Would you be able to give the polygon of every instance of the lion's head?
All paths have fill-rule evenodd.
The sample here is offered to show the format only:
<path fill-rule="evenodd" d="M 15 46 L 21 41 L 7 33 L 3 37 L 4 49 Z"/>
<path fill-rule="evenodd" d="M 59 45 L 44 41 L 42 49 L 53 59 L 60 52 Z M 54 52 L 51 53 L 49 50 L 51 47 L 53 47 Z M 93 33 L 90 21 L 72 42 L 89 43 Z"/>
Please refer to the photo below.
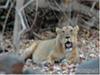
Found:
<path fill-rule="evenodd" d="M 75 27 L 69 26 L 63 27 L 62 29 L 58 28 L 56 28 L 56 30 L 59 40 L 63 45 L 63 47 L 64 47 L 66 51 L 71 51 L 73 47 L 77 46 L 77 34 L 79 30 L 79 27 L 76 25 Z"/>

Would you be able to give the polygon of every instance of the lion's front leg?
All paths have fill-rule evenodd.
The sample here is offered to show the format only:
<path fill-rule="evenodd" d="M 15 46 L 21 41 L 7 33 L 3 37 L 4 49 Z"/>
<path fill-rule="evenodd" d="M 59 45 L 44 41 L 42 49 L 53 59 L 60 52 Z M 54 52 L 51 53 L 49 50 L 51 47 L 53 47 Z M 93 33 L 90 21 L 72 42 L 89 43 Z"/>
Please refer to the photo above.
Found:
<path fill-rule="evenodd" d="M 53 55 L 51 55 L 48 57 L 48 61 L 51 63 L 54 63 L 57 59 L 57 57 Z"/>
<path fill-rule="evenodd" d="M 72 63 L 75 56 L 73 55 L 69 57 L 62 60 L 62 62 L 65 62 Z"/>
<path fill-rule="evenodd" d="M 74 64 L 78 63 L 79 59 L 80 58 L 75 55 L 71 55 L 71 56 L 61 61 L 63 62 L 74 63 Z"/>
<path fill-rule="evenodd" d="M 48 61 L 45 61 L 41 64 L 44 66 L 46 66 L 50 64 L 54 64 L 57 59 L 58 58 L 53 55 L 50 55 L 47 60 Z"/>

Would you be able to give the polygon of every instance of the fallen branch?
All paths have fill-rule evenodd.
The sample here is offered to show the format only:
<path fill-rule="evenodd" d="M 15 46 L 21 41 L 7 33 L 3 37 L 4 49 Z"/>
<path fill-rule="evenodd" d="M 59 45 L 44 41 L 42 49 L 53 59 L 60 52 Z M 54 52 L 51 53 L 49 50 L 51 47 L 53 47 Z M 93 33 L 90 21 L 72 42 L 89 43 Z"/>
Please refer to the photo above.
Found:
<path fill-rule="evenodd" d="M 73 5 L 73 10 L 78 11 L 81 13 L 86 14 L 84 15 L 88 15 L 89 12 L 92 16 L 94 16 L 99 19 L 99 11 L 95 9 L 91 9 L 93 10 L 91 11 L 90 12 L 91 8 L 89 7 L 84 5 L 77 2 L 74 2 Z"/>
<path fill-rule="evenodd" d="M 97 18 L 99 18 L 99 11 L 95 9 L 93 9 L 92 11 L 90 11 L 91 9 L 91 8 L 76 1 L 72 1 L 69 4 L 68 3 L 66 8 L 66 4 L 63 4 L 63 6 L 62 5 L 59 5 L 59 7 L 55 7 L 56 5 L 58 6 L 57 4 L 54 3 L 51 3 L 49 2 L 51 5 L 48 4 L 48 2 L 49 0 L 46 1 L 46 0 L 39 0 L 39 6 L 40 8 L 48 8 L 48 9 L 53 9 L 53 10 L 59 11 L 59 12 L 62 12 L 63 9 L 63 12 L 69 12 L 69 11 L 73 11 L 74 9 L 75 11 L 79 11 L 81 13 L 85 14 L 85 15 L 89 15 L 88 13 L 89 13 Z M 32 7 L 34 7 L 36 5 L 36 3 L 33 3 L 33 2 L 30 4 L 30 8 L 33 9 Z M 72 8 L 72 10 L 69 10 L 70 8 Z M 61 7 L 63 7 L 61 8 Z M 97 0 L 98 1 L 98 0 Z M 54 6 L 55 5 L 55 6 Z M 60 8 L 59 7 L 60 7 Z"/>

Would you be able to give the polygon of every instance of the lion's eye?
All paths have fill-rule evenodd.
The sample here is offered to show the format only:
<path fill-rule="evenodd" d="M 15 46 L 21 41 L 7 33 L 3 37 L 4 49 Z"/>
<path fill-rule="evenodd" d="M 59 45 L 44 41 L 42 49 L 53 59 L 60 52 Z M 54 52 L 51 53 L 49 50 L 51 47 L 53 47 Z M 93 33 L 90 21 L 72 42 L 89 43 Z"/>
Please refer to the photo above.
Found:
<path fill-rule="evenodd" d="M 65 33 L 65 31 L 62 31 L 62 33 Z"/>
<path fill-rule="evenodd" d="M 71 28 L 70 32 L 74 31 L 72 30 Z"/>

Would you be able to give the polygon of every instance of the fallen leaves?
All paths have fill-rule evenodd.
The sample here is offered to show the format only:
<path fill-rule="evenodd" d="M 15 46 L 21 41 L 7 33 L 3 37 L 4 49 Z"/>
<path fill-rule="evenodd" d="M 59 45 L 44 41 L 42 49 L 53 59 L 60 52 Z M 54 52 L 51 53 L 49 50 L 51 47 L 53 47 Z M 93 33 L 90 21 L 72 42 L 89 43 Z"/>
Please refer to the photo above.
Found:
<path fill-rule="evenodd" d="M 99 53 L 99 45 L 100 47 L 99 43 L 98 38 L 99 40 L 98 34 L 98 30 L 94 30 L 88 31 L 84 30 L 82 31 L 81 29 L 81 33 L 80 31 L 78 38 L 78 42 L 80 61 L 78 64 L 69 64 L 65 62 L 66 63 L 52 64 L 48 64 L 47 66 L 43 66 L 36 64 L 32 62 L 32 59 L 27 59 L 25 64 L 24 66 L 24 70 L 29 69 L 27 68 L 34 70 L 41 70 L 39 71 L 44 72 L 52 74 L 74 74 L 76 69 L 77 69 L 77 65 L 81 64 L 80 63 L 89 59 L 95 58 L 100 56 Z M 19 53 L 20 54 L 35 41 L 33 40 L 21 40 L 20 44 L 20 48 Z M 3 43 L 0 43 L 1 44 L 3 44 L 4 49 L 8 49 L 10 52 L 12 49 L 12 42 L 11 38 L 9 42 L 9 39 L 6 40 L 4 40 Z M 51 39 L 53 37 L 55 37 L 55 33 L 47 32 L 45 32 L 40 35 L 42 36 L 46 39 L 50 38 L 51 35 Z M 0 55 L 1 56 L 3 56 L 2 52 Z M 0 48 L 2 48 L 1 45 Z M 9 54 L 12 52 L 8 53 Z"/>

